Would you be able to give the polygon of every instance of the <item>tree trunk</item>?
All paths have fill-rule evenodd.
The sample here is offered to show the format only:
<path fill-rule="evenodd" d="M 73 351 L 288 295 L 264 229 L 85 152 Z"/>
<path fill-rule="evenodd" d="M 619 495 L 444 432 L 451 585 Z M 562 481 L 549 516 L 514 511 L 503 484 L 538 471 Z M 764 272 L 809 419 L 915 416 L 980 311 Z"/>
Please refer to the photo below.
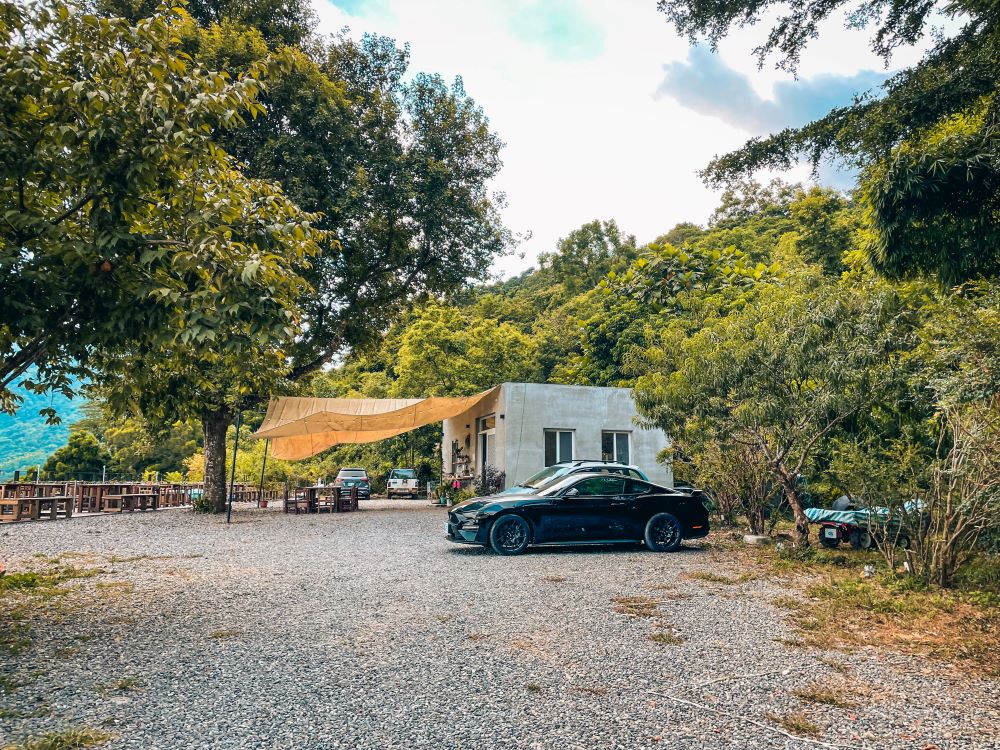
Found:
<path fill-rule="evenodd" d="M 202 421 L 204 444 L 204 495 L 203 500 L 206 508 L 218 513 L 225 512 L 227 499 L 226 484 L 226 435 L 233 416 L 227 409 L 203 412 Z"/>
<path fill-rule="evenodd" d="M 783 466 L 778 466 L 778 473 L 786 498 L 792 510 L 795 523 L 792 538 L 795 547 L 809 547 L 809 522 L 804 513 L 801 500 L 795 486 L 795 480 Z"/>

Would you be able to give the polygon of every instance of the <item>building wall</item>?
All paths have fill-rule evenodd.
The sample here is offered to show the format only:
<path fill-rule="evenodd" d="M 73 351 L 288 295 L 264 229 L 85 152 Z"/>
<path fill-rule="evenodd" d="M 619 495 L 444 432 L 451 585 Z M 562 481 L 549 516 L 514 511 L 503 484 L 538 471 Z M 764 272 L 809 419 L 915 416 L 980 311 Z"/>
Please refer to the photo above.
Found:
<path fill-rule="evenodd" d="M 444 469 L 445 473 L 454 473 L 452 449 L 453 441 L 457 441 L 463 452 L 471 458 L 474 473 L 479 464 L 478 445 L 476 430 L 477 419 L 492 413 L 497 413 L 502 395 L 502 390 L 496 399 L 486 399 L 473 408 L 461 415 L 444 421 L 441 449 Z M 504 461 L 504 453 L 501 449 L 506 431 L 504 421 L 498 415 L 496 429 L 496 461 L 498 469 L 505 471 Z"/>
<path fill-rule="evenodd" d="M 549 429 L 569 430 L 574 433 L 573 459 L 600 459 L 602 431 L 629 432 L 630 462 L 640 467 L 654 483 L 672 486 L 673 478 L 670 468 L 656 461 L 657 454 L 669 444 L 662 430 L 648 430 L 637 426 L 633 421 L 637 415 L 630 389 L 546 384 L 504 383 L 495 403 L 485 402 L 461 416 L 445 421 L 442 448 L 445 472 L 452 472 L 452 441 L 456 440 L 471 457 L 474 472 L 478 470 L 479 463 L 476 418 L 496 413 L 496 467 L 506 473 L 506 486 L 512 486 L 544 468 L 544 430 Z M 465 437 L 469 437 L 469 449 L 465 448 Z"/>

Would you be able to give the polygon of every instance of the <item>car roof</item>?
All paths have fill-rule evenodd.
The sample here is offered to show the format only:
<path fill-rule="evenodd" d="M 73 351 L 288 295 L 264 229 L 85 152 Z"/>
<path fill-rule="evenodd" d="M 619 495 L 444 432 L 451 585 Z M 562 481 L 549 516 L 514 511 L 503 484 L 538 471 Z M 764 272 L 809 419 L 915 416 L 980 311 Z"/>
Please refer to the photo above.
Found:
<path fill-rule="evenodd" d="M 609 476 L 607 473 L 594 471 L 592 472 L 584 471 L 582 472 L 575 472 L 567 476 L 547 489 L 560 485 L 565 485 L 586 479 L 595 477 L 604 478 Z M 631 477 L 622 476 L 621 478 L 627 480 L 636 481 L 656 488 L 665 494 L 674 494 L 688 496 L 689 493 L 676 489 L 663 486 L 650 481 Z"/>
<path fill-rule="evenodd" d="M 342 471 L 358 471 L 367 473 L 365 468 L 357 467 L 343 467 L 339 470 Z"/>
<path fill-rule="evenodd" d="M 630 464 L 625 464 L 621 462 L 609 460 L 575 459 L 574 460 L 557 462 L 554 466 L 583 467 L 589 465 L 601 465 L 614 466 L 637 469 L 640 468 L 636 465 Z"/>

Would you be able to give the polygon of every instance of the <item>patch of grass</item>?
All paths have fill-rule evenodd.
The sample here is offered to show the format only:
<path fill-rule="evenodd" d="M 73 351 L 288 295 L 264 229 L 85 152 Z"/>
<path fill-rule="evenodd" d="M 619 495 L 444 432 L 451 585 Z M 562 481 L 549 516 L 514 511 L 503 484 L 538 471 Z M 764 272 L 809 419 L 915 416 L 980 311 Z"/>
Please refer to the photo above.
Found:
<path fill-rule="evenodd" d="M 46 569 L 9 573 L 0 577 L 0 654 L 17 655 L 31 646 L 31 623 L 46 613 L 52 613 L 54 600 L 70 592 L 60 584 L 70 580 L 95 576 L 103 571 L 98 569 L 70 566 L 54 567 Z M 47 562 L 52 562 L 50 558 L 41 556 Z"/>
<path fill-rule="evenodd" d="M 820 732 L 820 727 L 813 722 L 801 712 L 795 712 L 782 716 L 770 713 L 766 714 L 766 718 L 780 726 L 786 731 L 795 735 L 811 738 L 819 736 Z"/>
<path fill-rule="evenodd" d="M 827 657 L 820 657 L 818 660 L 825 664 L 841 674 L 845 674 L 849 673 L 851 668 L 849 664 L 839 660 Z"/>
<path fill-rule="evenodd" d="M 542 688 L 540 685 L 533 683 L 528 683 L 525 688 L 531 693 L 537 694 L 542 692 Z"/>
<path fill-rule="evenodd" d="M 787 588 L 797 588 L 801 595 L 782 595 L 773 602 L 790 613 L 790 622 L 798 632 L 792 645 L 826 649 L 847 649 L 860 645 L 873 645 L 901 652 L 929 657 L 991 676 L 1000 676 L 1000 637 L 997 625 L 1000 615 L 990 593 L 940 589 L 911 576 L 902 577 L 888 570 L 882 557 L 876 552 L 833 550 L 811 547 L 802 551 L 789 548 L 782 552 L 763 548 L 747 549 L 743 554 L 782 579 Z M 864 566 L 874 566 L 876 574 L 870 577 L 863 576 Z M 988 583 L 989 573 L 977 571 L 974 575 Z"/>
<path fill-rule="evenodd" d="M 115 590 L 132 591 L 133 587 L 131 583 L 123 581 L 116 581 L 112 582 L 98 582 L 95 587 L 100 590 Z"/>
<path fill-rule="evenodd" d="M 52 714 L 52 710 L 47 704 L 43 702 L 35 708 L 30 710 L 0 709 L 0 719 L 13 720 L 19 720 L 44 717 Z"/>
<path fill-rule="evenodd" d="M 84 748 L 95 747 L 105 744 L 116 736 L 101 730 L 90 728 L 79 728 L 47 733 L 19 744 L 9 745 L 2 750 L 80 750 Z"/>
<path fill-rule="evenodd" d="M 686 578 L 727 585 L 733 585 L 747 582 L 755 579 L 759 576 L 756 573 L 744 572 L 735 577 L 733 577 L 708 571 L 696 571 L 683 574 Z"/>
<path fill-rule="evenodd" d="M 623 614 L 630 617 L 642 618 L 646 618 L 655 616 L 659 605 L 659 601 L 645 596 L 619 596 L 611 598 L 616 613 Z"/>
<path fill-rule="evenodd" d="M 554 583 L 561 583 L 566 581 L 569 579 L 565 576 L 561 575 L 547 575 L 542 577 L 543 581 Z"/>
<path fill-rule="evenodd" d="M 856 703 L 830 687 L 816 683 L 813 683 L 793 690 L 793 694 L 800 699 L 810 703 L 834 706 L 841 708 L 851 708 L 856 707 Z"/>
<path fill-rule="evenodd" d="M 213 639 L 219 640 L 233 638 L 237 638 L 242 635 L 242 631 L 235 629 L 219 629 L 210 633 L 209 637 Z"/>
<path fill-rule="evenodd" d="M 971 604 L 958 593 L 908 585 L 898 586 L 892 580 L 876 578 L 860 580 L 845 572 L 805 585 L 805 599 L 783 596 L 774 603 L 790 612 L 791 623 L 798 631 L 800 644 L 825 649 L 847 648 L 864 644 L 876 645 L 907 653 L 926 655 L 945 661 L 971 666 L 992 676 L 1000 675 L 1000 649 L 998 643 L 996 610 Z"/>
<path fill-rule="evenodd" d="M 182 559 L 196 559 L 205 557 L 200 552 L 195 554 L 175 555 L 152 555 L 116 556 L 111 556 L 108 562 L 115 563 L 124 563 L 146 561 L 158 561 Z"/>
<path fill-rule="evenodd" d="M 673 626 L 665 623 L 660 625 L 660 630 L 648 636 L 648 640 L 663 645 L 678 645 L 684 643 L 687 639 L 675 632 Z"/>

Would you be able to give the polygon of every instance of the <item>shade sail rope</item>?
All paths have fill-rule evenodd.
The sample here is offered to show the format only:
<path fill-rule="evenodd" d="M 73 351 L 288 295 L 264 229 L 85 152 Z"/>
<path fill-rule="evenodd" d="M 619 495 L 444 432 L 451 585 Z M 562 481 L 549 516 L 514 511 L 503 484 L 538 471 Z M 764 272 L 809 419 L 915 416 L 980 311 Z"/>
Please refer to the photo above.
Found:
<path fill-rule="evenodd" d="M 485 400 L 496 397 L 498 386 L 472 396 L 460 397 L 433 397 L 413 399 L 324 398 L 278 397 L 271 400 L 264 421 L 252 437 L 271 440 L 271 457 L 289 460 L 305 459 L 335 445 L 349 443 L 369 443 L 395 436 L 423 426 L 463 414 Z"/>

